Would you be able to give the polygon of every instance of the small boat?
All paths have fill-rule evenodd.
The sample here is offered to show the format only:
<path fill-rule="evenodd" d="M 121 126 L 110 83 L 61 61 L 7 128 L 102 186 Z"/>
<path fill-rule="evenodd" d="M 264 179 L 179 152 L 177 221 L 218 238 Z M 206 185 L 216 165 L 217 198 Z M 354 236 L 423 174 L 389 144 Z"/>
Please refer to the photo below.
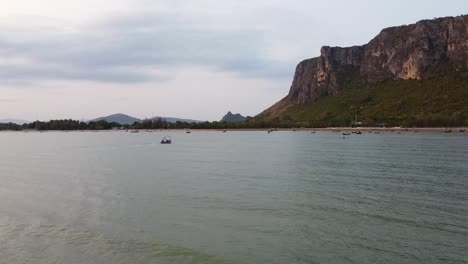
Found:
<path fill-rule="evenodd" d="M 460 130 L 459 128 L 459 133 L 464 133 L 465 131 L 464 127 L 463 129 L 462 127 Z"/>
<path fill-rule="evenodd" d="M 221 132 L 226 133 L 227 130 L 225 129 Z"/>
<path fill-rule="evenodd" d="M 315 134 L 317 132 L 315 131 L 311 131 L 311 133 Z"/>
<path fill-rule="evenodd" d="M 362 132 L 361 131 L 357 131 L 357 132 L 354 133 L 358 135 L 362 134 Z"/>
<path fill-rule="evenodd" d="M 375 131 L 372 133 L 376 134 L 380 134 L 382 132 L 378 131 Z"/>
<path fill-rule="evenodd" d="M 344 136 L 348 135 L 352 135 L 351 134 L 350 132 L 345 132 L 341 134 Z"/>
<path fill-rule="evenodd" d="M 139 133 L 139 131 L 137 130 L 132 130 L 131 133 Z"/>
<path fill-rule="evenodd" d="M 164 137 L 161 141 L 160 143 L 163 144 L 171 144 L 172 142 L 171 138 L 169 137 Z"/>
<path fill-rule="evenodd" d="M 187 135 L 188 134 L 192 132 L 190 130 L 186 130 Z"/>
<path fill-rule="evenodd" d="M 443 132 L 446 133 L 451 133 L 453 131 L 451 129 L 447 129 Z"/>
<path fill-rule="evenodd" d="M 419 130 L 415 130 L 412 132 L 417 133 L 419 132 Z"/>

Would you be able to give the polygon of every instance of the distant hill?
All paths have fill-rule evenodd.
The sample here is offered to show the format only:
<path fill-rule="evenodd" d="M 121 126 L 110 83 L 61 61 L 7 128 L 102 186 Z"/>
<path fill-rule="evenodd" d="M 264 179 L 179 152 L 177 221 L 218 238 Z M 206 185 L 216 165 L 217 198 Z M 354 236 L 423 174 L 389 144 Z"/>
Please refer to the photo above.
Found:
<path fill-rule="evenodd" d="M 221 120 L 220 122 L 242 122 L 246 120 L 246 117 L 245 117 L 238 113 L 237 114 L 233 114 L 229 111 Z"/>
<path fill-rule="evenodd" d="M 130 125 L 134 123 L 135 122 L 139 122 L 141 123 L 145 119 L 141 119 L 124 114 L 120 113 L 116 114 L 110 115 L 109 116 L 101 117 L 88 121 L 91 122 L 96 122 L 102 120 L 104 120 L 108 122 L 115 122 L 124 125 Z M 176 123 L 177 121 L 191 123 L 200 123 L 205 121 L 203 121 L 190 119 L 177 118 L 173 117 L 159 117 L 158 116 L 150 118 L 150 120 L 155 120 L 159 118 L 161 118 L 170 123 Z"/>
<path fill-rule="evenodd" d="M 26 124 L 31 122 L 29 121 L 17 119 L 12 119 L 6 118 L 8 119 L 0 119 L 0 123 L 12 123 L 20 125 Z"/>
<path fill-rule="evenodd" d="M 109 116 L 101 117 L 88 121 L 91 122 L 95 122 L 99 121 L 104 120 L 108 122 L 115 122 L 124 125 L 129 125 L 134 123 L 135 122 L 141 122 L 142 120 L 131 116 L 120 113 L 116 114 L 110 115 Z"/>
<path fill-rule="evenodd" d="M 159 117 L 157 116 L 150 119 L 154 120 L 160 118 L 164 119 L 165 120 L 170 123 L 175 123 L 179 121 L 179 122 L 194 123 L 200 123 L 205 122 L 205 121 L 189 119 L 178 118 L 172 117 Z"/>

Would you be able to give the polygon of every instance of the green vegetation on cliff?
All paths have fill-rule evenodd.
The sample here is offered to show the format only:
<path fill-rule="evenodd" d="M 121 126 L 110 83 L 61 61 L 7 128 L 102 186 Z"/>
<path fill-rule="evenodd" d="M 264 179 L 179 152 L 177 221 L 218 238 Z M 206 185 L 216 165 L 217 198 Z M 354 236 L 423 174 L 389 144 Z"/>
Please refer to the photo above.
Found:
<path fill-rule="evenodd" d="M 370 84 L 355 82 L 351 81 L 340 95 L 334 96 L 323 96 L 316 101 L 303 104 L 290 104 L 284 99 L 285 107 L 280 111 L 264 112 L 255 118 L 256 122 L 270 123 L 274 127 L 311 127 L 348 126 L 352 125 L 357 115 L 358 121 L 362 122 L 362 126 L 404 126 L 409 127 L 413 126 L 426 127 L 460 126 L 468 124 L 468 71 L 452 71 L 436 74 L 426 80 L 392 80 Z"/>

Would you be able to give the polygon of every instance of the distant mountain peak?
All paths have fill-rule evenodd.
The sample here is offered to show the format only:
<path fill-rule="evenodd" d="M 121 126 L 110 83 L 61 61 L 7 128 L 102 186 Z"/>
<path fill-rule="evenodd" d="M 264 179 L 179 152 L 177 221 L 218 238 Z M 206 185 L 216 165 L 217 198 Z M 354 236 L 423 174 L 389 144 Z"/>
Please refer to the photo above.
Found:
<path fill-rule="evenodd" d="M 137 118 L 121 113 L 116 113 L 118 114 L 114 114 L 102 117 L 97 118 L 90 121 L 91 122 L 97 122 L 103 120 L 109 122 L 113 122 L 118 123 L 124 125 L 129 125 L 134 123 L 135 122 L 141 122 L 141 119 Z"/>
<path fill-rule="evenodd" d="M 220 122 L 242 122 L 246 120 L 246 117 L 245 117 L 238 113 L 234 114 L 230 111 L 228 111 L 223 117 Z"/>

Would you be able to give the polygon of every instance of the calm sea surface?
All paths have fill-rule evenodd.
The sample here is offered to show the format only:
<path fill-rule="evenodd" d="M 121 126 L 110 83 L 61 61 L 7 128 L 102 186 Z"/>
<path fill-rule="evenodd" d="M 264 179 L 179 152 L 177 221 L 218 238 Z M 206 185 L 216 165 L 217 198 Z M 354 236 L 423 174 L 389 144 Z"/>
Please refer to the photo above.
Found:
<path fill-rule="evenodd" d="M 435 263 L 468 263 L 468 135 L 459 133 L 393 133 L 352 135 L 344 140 L 340 133 L 320 132 L 313 134 L 306 132 L 209 132 L 193 131 L 190 135 L 182 132 L 141 132 L 137 134 L 121 132 L 56 132 L 38 133 L 0 132 L 0 263 L 14 264 L 19 263 L 97 263 L 121 264 L 140 263 Z M 166 135 L 172 136 L 173 145 L 162 145 L 158 142 Z"/>

